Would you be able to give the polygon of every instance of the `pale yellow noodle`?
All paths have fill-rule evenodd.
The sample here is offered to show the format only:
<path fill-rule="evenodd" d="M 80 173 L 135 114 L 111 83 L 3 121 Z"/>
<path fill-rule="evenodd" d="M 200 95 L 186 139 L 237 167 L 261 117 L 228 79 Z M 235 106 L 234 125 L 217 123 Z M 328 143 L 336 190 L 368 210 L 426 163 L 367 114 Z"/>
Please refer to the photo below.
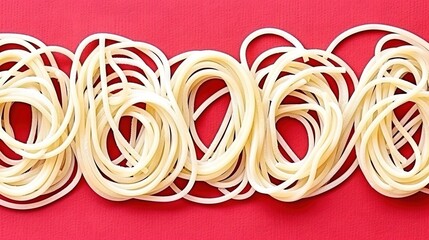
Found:
<path fill-rule="evenodd" d="M 163 53 L 155 47 L 146 43 L 133 41 L 122 37 L 110 34 L 95 34 L 82 41 L 76 52 L 75 62 L 79 61 L 83 51 L 89 43 L 94 42 L 98 44 L 85 59 L 80 69 L 73 69 L 78 73 L 77 82 L 77 87 L 80 103 L 84 110 L 81 119 L 81 126 L 76 138 L 78 148 L 77 159 L 87 182 L 95 192 L 107 199 L 118 201 L 133 198 L 154 201 L 171 201 L 181 198 L 189 192 L 195 180 L 196 174 L 191 174 L 188 183 L 185 188 L 172 195 L 166 196 L 157 196 L 156 194 L 170 187 L 185 165 L 190 147 L 190 138 L 187 132 L 185 123 L 171 94 L 169 64 Z M 106 146 L 108 131 L 112 131 L 115 140 L 121 154 L 117 159 L 111 159 Z M 119 130 L 120 119 L 125 116 L 132 117 L 131 136 L 128 141 Z M 157 69 L 153 71 L 140 56 L 131 50 L 132 48 L 144 54 L 154 62 Z M 141 70 L 144 74 L 134 71 L 121 69 L 120 64 L 132 66 Z M 128 82 L 128 77 L 134 77 L 138 79 L 139 83 Z M 139 103 L 146 103 L 146 109 L 135 106 Z M 106 68 L 108 64 L 113 69 L 112 73 L 108 74 Z M 190 163 L 189 169 L 196 170 L 196 163 Z M 137 120 L 143 126 L 138 131 Z M 125 167 L 118 164 L 123 161 L 127 161 Z M 107 45 L 107 40 L 115 42 Z"/>
<path fill-rule="evenodd" d="M 322 193 L 336 186 L 346 179 L 356 169 L 357 163 L 353 163 L 340 177 L 333 179 L 335 175 L 345 163 L 347 156 L 343 153 L 350 130 L 343 128 L 343 112 L 347 107 L 349 95 L 347 84 L 343 74 L 347 73 L 351 78 L 353 84 L 357 85 L 357 79 L 350 67 L 339 58 L 322 50 L 310 49 L 305 49 L 300 42 L 291 35 L 278 29 L 267 28 L 258 30 L 248 36 L 243 42 L 240 53 L 241 62 L 251 73 L 257 84 L 262 84 L 260 92 L 266 125 L 265 138 L 263 145 L 263 158 L 247 162 L 246 169 L 251 184 L 258 192 L 269 194 L 280 201 L 294 201 Z M 296 119 L 303 125 L 307 132 L 309 145 L 307 152 L 301 160 L 278 132 L 276 128 L 277 121 L 285 117 Z M 292 46 L 277 47 L 268 50 L 259 55 L 250 67 L 246 57 L 248 45 L 258 36 L 272 34 L 282 37 L 294 45 Z M 339 91 L 338 99 L 334 94 L 329 86 L 328 81 L 323 74 L 328 74 L 334 79 Z M 260 68 L 260 64 L 269 56 L 280 55 L 276 61 L 267 67 Z M 288 95 L 301 99 L 304 103 L 290 104 L 281 103 Z M 307 63 L 310 60 L 317 60 L 322 66 L 315 67 Z M 279 150 L 278 145 L 283 148 L 292 161 L 286 159 Z M 317 115 L 319 122 L 308 112 L 313 110 Z M 279 180 L 279 184 L 275 183 L 272 178 Z M 325 59 L 327 53 L 329 58 Z M 286 77 L 281 75 L 287 73 Z"/>
<path fill-rule="evenodd" d="M 391 197 L 403 197 L 411 195 L 419 191 L 428 192 L 425 187 L 429 183 L 428 138 L 428 115 L 426 111 L 428 107 L 429 44 L 424 40 L 414 34 L 402 29 L 390 26 L 378 24 L 368 24 L 359 26 L 348 30 L 341 34 L 331 43 L 328 50 L 333 51 L 338 44 L 351 35 L 365 31 L 382 31 L 390 33 L 380 39 L 375 48 L 374 55 L 365 67 L 356 90 L 349 103 L 350 108 L 345 119 L 345 124 L 354 125 L 355 133 L 350 143 L 355 144 L 359 165 L 366 178 L 372 187 L 382 194 Z M 401 119 L 394 114 L 393 110 L 406 103 L 415 103 Z M 398 150 L 407 143 L 410 145 L 413 153 L 410 157 L 404 157 Z M 393 40 L 403 41 L 405 45 L 383 49 L 387 42 Z M 421 136 L 417 141 L 412 137 L 421 126 Z M 403 78 L 407 75 L 412 75 L 413 82 Z"/>
<path fill-rule="evenodd" d="M 0 139 L 13 151 L 21 156 L 19 160 L 10 158 L 0 152 L 1 161 L 7 165 L 0 165 L 0 194 L 4 199 L 0 200 L 0 205 L 15 209 L 30 209 L 40 207 L 50 203 L 64 196 L 74 188 L 80 179 L 81 174 L 76 165 L 72 148 L 74 144 L 73 140 L 78 129 L 80 108 L 76 94 L 75 83 L 69 79 L 68 75 L 59 68 L 57 64 L 58 59 L 54 54 L 60 54 L 69 59 L 73 59 L 73 53 L 62 47 L 48 46 L 36 39 L 25 35 L 15 34 L 0 34 L 0 46 L 5 47 L 0 53 L 0 65 L 8 63 L 14 63 L 11 68 L 0 71 L 0 116 L 1 120 Z M 13 104 L 18 102 L 27 104 L 31 106 L 31 122 L 30 131 L 26 142 L 22 142 L 16 139 L 10 118 L 10 112 Z M 61 96 L 56 92 L 54 82 L 58 84 Z M 46 57 L 45 61 L 42 56 Z"/>
<path fill-rule="evenodd" d="M 253 188 L 242 193 L 248 184 L 245 168 L 247 160 L 259 158 L 260 152 L 250 150 L 251 144 L 258 145 L 263 141 L 263 136 L 254 139 L 249 136 L 256 134 L 255 126 L 263 127 L 263 122 L 258 121 L 260 105 L 260 98 L 258 94 L 256 84 L 251 80 L 250 75 L 237 61 L 230 56 L 221 52 L 205 50 L 189 52 L 179 55 L 170 60 L 170 65 L 180 64 L 172 77 L 172 89 L 193 139 L 204 154 L 201 159 L 192 159 L 191 155 L 180 177 L 188 179 L 191 172 L 191 161 L 198 161 L 197 176 L 197 181 L 204 181 L 210 185 L 216 187 L 223 195 L 213 198 L 199 197 L 188 194 L 184 198 L 199 203 L 210 204 L 219 203 L 231 199 L 246 199 L 254 193 Z M 195 122 L 203 111 L 217 99 L 229 92 L 231 99 L 228 108 L 218 131 L 209 146 L 204 145 L 196 130 Z M 213 79 L 219 79 L 225 82 L 226 87 L 217 92 L 202 103 L 199 107 L 195 110 L 195 98 L 199 88 L 206 82 Z"/>

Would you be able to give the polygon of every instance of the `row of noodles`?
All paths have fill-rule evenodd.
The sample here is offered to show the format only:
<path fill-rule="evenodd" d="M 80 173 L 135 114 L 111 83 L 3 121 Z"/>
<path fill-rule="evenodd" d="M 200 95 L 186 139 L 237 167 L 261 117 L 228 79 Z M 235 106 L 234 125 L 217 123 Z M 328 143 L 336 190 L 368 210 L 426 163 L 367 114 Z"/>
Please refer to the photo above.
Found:
<path fill-rule="evenodd" d="M 134 199 L 163 202 L 174 201 L 183 198 L 197 203 L 214 204 L 233 199 L 240 200 L 249 198 L 255 191 L 285 202 L 290 202 L 324 193 L 345 181 L 359 166 L 370 185 L 381 194 L 392 197 L 405 197 L 420 191 L 429 192 L 426 188 L 429 181 L 429 112 L 428 70 L 429 64 L 429 44 L 421 38 L 405 30 L 386 25 L 370 24 L 352 28 L 337 36 L 326 50 L 305 48 L 295 37 L 284 31 L 272 28 L 264 28 L 251 33 L 242 43 L 239 60 L 221 52 L 209 50 L 191 51 L 180 54 L 168 60 L 161 50 L 150 44 L 110 34 L 94 34 L 83 40 L 74 53 L 62 47 L 46 45 L 31 36 L 13 34 L 0 34 L 0 107 L 1 120 L 0 139 L 7 150 L 0 152 L 0 206 L 16 209 L 31 209 L 46 205 L 64 196 L 76 186 L 82 175 L 91 188 L 102 197 L 115 201 Z M 387 32 L 376 44 L 374 54 L 359 77 L 334 51 L 339 44 L 352 35 L 372 30 Z M 210 144 L 205 144 L 198 134 L 196 122 L 207 108 L 225 95 L 229 95 L 230 100 L 218 131 Z M 303 157 L 299 157 L 279 132 L 277 125 L 282 118 L 290 118 L 299 122 L 306 129 L 308 148 Z M 285 39 L 289 44 L 271 48 L 259 54 L 251 64 L 248 60 L 248 49 L 253 40 L 265 35 L 274 35 Z M 20 130 L 11 122 L 13 105 L 18 103 L 31 105 L 31 123 L 24 141 L 16 136 Z M 221 80 L 225 84 L 197 106 L 196 97 L 204 84 L 214 79 Z M 192 193 L 192 188 L 201 181 L 219 192 L 215 197 Z M 121 127 L 124 118 L 129 118 L 129 136 L 124 135 Z M 113 138 L 118 154 L 113 156 L 109 138 Z M 400 116 L 394 112 L 408 103 L 405 113 Z M 400 151 L 406 145 L 412 150 L 407 156 Z M 393 41 L 400 42 L 394 46 L 387 44 Z"/>

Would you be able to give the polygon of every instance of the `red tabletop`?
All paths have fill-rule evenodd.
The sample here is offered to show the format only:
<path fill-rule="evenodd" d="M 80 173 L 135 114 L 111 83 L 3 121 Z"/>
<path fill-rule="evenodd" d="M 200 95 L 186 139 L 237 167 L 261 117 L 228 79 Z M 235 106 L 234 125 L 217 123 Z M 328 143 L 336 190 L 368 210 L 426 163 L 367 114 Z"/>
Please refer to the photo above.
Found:
<path fill-rule="evenodd" d="M 0 208 L 0 239 L 103 239 L 107 238 L 118 239 L 252 239 L 304 239 L 315 238 L 338 239 L 351 238 L 406 239 L 427 238 L 429 234 L 429 196 L 420 193 L 404 199 L 392 199 L 380 195 L 369 186 L 359 169 L 348 180 L 333 190 L 319 196 L 292 203 L 283 203 L 258 193 L 244 201 L 231 201 L 216 205 L 201 205 L 182 200 L 170 203 L 153 203 L 134 200 L 123 202 L 112 202 L 95 195 L 83 178 L 75 189 L 59 201 L 39 209 L 27 211 L 19 211 Z M 15 32 L 31 35 L 51 45 L 61 45 L 73 51 L 84 37 L 97 32 L 108 32 L 122 35 L 136 40 L 148 42 L 160 48 L 169 57 L 188 50 L 203 49 L 213 49 L 223 51 L 237 58 L 241 42 L 250 32 L 263 27 L 277 27 L 292 33 L 308 48 L 326 48 L 333 38 L 348 28 L 365 23 L 383 23 L 404 28 L 429 40 L 429 1 L 377 1 L 371 0 L 349 1 L 323 1 L 315 0 L 289 1 L 275 0 L 257 1 L 229 0 L 211 1 L 138 1 L 126 0 L 110 1 L 45 1 L 5 1 L 0 4 L 0 32 Z M 348 40 L 338 53 L 359 72 L 369 59 L 375 41 L 371 34 Z"/>

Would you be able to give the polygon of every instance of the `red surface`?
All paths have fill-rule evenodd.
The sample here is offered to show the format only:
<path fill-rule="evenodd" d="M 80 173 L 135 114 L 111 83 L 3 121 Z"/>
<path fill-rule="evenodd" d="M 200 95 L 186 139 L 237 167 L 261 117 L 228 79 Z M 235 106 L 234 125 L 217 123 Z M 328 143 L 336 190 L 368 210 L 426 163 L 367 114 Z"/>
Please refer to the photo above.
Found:
<path fill-rule="evenodd" d="M 319 238 L 341 239 L 346 238 L 412 239 L 429 237 L 429 196 L 419 194 L 403 199 L 391 199 L 380 195 L 370 188 L 359 170 L 352 177 L 334 190 L 320 196 L 293 203 L 282 203 L 257 193 L 246 201 L 230 201 L 221 205 L 208 206 L 191 203 L 184 200 L 165 204 L 136 201 L 112 202 L 103 199 L 94 193 L 82 179 L 75 190 L 59 201 L 40 209 L 23 212 L 0 208 L 0 239 L 20 239 L 24 238 L 41 239 L 79 238 L 86 239 L 113 238 L 119 239 L 150 238 L 174 239 L 179 238 L 197 239 L 204 238 L 222 239 L 235 238 L 296 239 Z M 74 50 L 81 39 L 92 33 L 99 32 L 111 32 L 151 43 L 159 47 L 170 57 L 183 51 L 195 49 L 214 49 L 223 51 L 237 57 L 240 44 L 247 34 L 261 27 L 278 27 L 292 33 L 309 48 L 325 48 L 337 34 L 353 26 L 366 23 L 384 23 L 405 28 L 429 40 L 428 15 L 429 1 L 377 1 L 371 0 L 326 2 L 314 0 L 290 1 L 256 1 L 228 0 L 205 2 L 191 0 L 181 3 L 173 1 L 163 4 L 152 1 L 115 1 L 108 4 L 103 1 L 6 1 L 0 5 L 0 32 L 15 32 L 33 35 L 48 44 L 58 44 Z M 373 37 L 356 37 L 345 43 L 339 52 L 354 68 L 360 70 L 371 55 Z"/>

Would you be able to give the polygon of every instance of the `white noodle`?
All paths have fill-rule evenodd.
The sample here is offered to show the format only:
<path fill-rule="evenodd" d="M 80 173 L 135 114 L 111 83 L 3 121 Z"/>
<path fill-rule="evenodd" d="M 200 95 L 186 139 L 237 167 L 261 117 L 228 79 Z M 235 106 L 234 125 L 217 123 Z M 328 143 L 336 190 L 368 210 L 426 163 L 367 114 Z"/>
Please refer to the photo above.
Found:
<path fill-rule="evenodd" d="M 63 55 L 69 59 L 73 59 L 73 53 L 62 47 L 47 46 L 38 40 L 28 36 L 16 34 L 0 34 L 0 46 L 7 48 L 0 52 L 0 65 L 8 63 L 14 63 L 12 67 L 0 72 L 0 114 L 1 118 L 0 139 L 13 151 L 22 157 L 20 160 L 11 159 L 1 152 L 0 157 L 2 162 L 8 165 L 0 165 L 0 194 L 5 198 L 0 201 L 0 205 L 15 209 L 30 209 L 40 207 L 50 203 L 64 196 L 74 188 L 82 175 L 76 166 L 72 148 L 75 135 L 78 129 L 79 106 L 76 94 L 75 83 L 57 66 L 57 58 L 54 53 Z M 17 102 L 25 103 L 31 106 L 31 126 L 27 141 L 23 142 L 16 139 L 10 118 L 10 112 L 12 105 Z M 59 98 L 55 89 L 54 80 L 59 84 L 61 97 Z M 45 62 L 42 56 L 46 56 Z"/>
<path fill-rule="evenodd" d="M 350 109 L 346 114 L 344 122 L 351 126 L 354 122 L 355 133 L 348 144 L 356 146 L 357 157 L 361 170 L 372 187 L 382 194 L 391 197 L 403 197 L 411 195 L 419 191 L 428 192 L 425 187 L 429 182 L 429 159 L 427 143 L 428 135 L 428 117 L 425 111 L 428 107 L 428 88 L 429 44 L 424 40 L 414 34 L 402 29 L 390 26 L 378 24 L 368 24 L 349 29 L 337 37 L 327 49 L 332 52 L 343 40 L 352 35 L 366 31 L 384 31 L 390 33 L 379 40 L 375 48 L 375 54 L 365 67 L 356 90 L 349 103 Z M 408 102 L 416 104 L 399 120 L 392 110 Z M 406 159 L 398 150 L 407 143 L 411 146 L 413 154 Z M 407 43 L 402 46 L 383 49 L 387 42 L 392 40 L 397 40 Z M 417 144 L 413 136 L 421 126 L 421 136 Z M 414 82 L 410 82 L 403 78 L 407 73 L 412 75 Z M 397 89 L 404 92 L 398 94 Z"/>
<path fill-rule="evenodd" d="M 249 149 L 251 144 L 260 145 L 262 138 L 250 138 L 255 125 L 263 128 L 262 122 L 257 121 L 258 115 L 257 109 L 260 109 L 260 100 L 256 84 L 252 81 L 249 73 L 234 59 L 230 56 L 221 52 L 205 50 L 207 51 L 195 51 L 182 54 L 170 60 L 170 65 L 181 63 L 172 77 L 172 88 L 195 144 L 201 149 L 204 154 L 202 158 L 198 160 L 189 155 L 189 160 L 186 165 L 186 170 L 181 173 L 181 177 L 188 179 L 192 162 L 198 162 L 197 181 L 204 181 L 210 185 L 216 187 L 224 195 L 212 198 L 199 197 L 189 194 L 184 197 L 191 201 L 207 204 L 219 203 L 231 199 L 246 199 L 254 193 L 253 188 L 242 194 L 248 183 L 245 168 L 246 162 L 259 157 L 261 151 L 253 151 Z M 204 145 L 196 131 L 195 122 L 204 110 L 217 99 L 227 93 L 230 93 L 231 100 L 223 120 L 217 133 L 209 146 Z M 196 95 L 200 87 L 206 82 L 213 79 L 220 79 L 224 81 L 226 86 L 207 99 L 196 109 L 194 108 Z"/>
<path fill-rule="evenodd" d="M 357 79 L 350 67 L 338 57 L 323 50 L 306 50 L 298 40 L 289 34 L 280 30 L 268 28 L 259 30 L 249 35 L 243 42 L 240 53 L 241 63 L 249 69 L 258 85 L 265 79 L 260 92 L 266 121 L 266 126 L 265 140 L 263 146 L 263 157 L 254 161 L 249 161 L 246 167 L 251 185 L 259 192 L 269 194 L 280 201 L 294 201 L 319 194 L 335 187 L 347 178 L 358 165 L 355 161 L 339 178 L 332 179 L 344 164 L 348 156 L 343 153 L 350 133 L 350 129 L 343 128 L 343 112 L 347 107 L 349 94 L 346 81 L 343 74 L 347 73 L 351 78 L 353 84 L 357 85 Z M 275 122 L 284 117 L 296 118 L 305 128 L 308 136 L 308 149 L 303 159 L 299 159 L 288 144 L 277 131 Z M 272 34 L 282 37 L 294 45 L 274 48 L 268 50 L 259 55 L 250 67 L 246 57 L 248 46 L 257 37 L 268 34 Z M 334 80 L 339 90 L 338 100 L 331 90 L 327 80 L 322 73 L 330 75 Z M 267 67 L 259 69 L 262 62 L 269 57 L 280 53 L 277 60 Z M 289 95 L 300 99 L 305 103 L 295 104 L 285 104 L 281 102 Z M 278 143 L 292 160 L 291 162 L 284 158 L 278 148 Z M 317 60 L 322 66 L 315 67 L 306 63 L 310 60 Z M 310 115 L 308 111 L 315 111 L 318 117 L 319 123 Z M 271 178 L 279 180 L 279 184 L 274 183 Z M 287 76 L 280 76 L 286 72 Z M 333 62 L 341 67 L 336 67 Z M 305 61 L 300 63 L 299 59 Z M 328 56 L 328 60 L 323 57 Z"/>
<path fill-rule="evenodd" d="M 96 41 L 98 45 L 86 58 L 78 72 L 77 87 L 80 103 L 84 110 L 81 119 L 81 126 L 76 138 L 76 143 L 78 147 L 77 159 L 86 180 L 93 190 L 105 198 L 117 201 L 133 198 L 154 201 L 171 201 L 181 198 L 189 192 L 195 180 L 196 173 L 190 175 L 188 185 L 176 194 L 169 196 L 157 196 L 156 194 L 171 186 L 173 182 L 182 170 L 187 158 L 190 138 L 184 121 L 171 94 L 170 79 L 170 73 L 168 61 L 161 51 L 149 44 L 130 40 L 125 38 L 110 34 L 97 34 L 84 39 L 76 51 L 75 62 L 78 62 L 85 48 L 92 42 Z M 109 130 L 111 130 L 121 154 L 118 159 L 110 159 L 106 145 Z M 131 138 L 128 142 L 119 130 L 119 122 L 124 115 L 132 117 Z M 155 71 L 151 69 L 139 55 L 133 52 L 130 48 L 135 49 L 150 58 L 156 65 L 159 77 Z M 142 70 L 144 74 L 130 70 L 122 70 L 120 64 L 130 65 Z M 141 83 L 134 83 L 127 81 L 129 76 L 136 77 Z M 136 107 L 137 103 L 146 103 L 146 109 Z M 196 164 L 191 163 L 189 168 L 196 172 Z M 107 65 L 113 69 L 113 73 L 107 74 Z M 137 130 L 137 120 L 142 124 L 141 130 Z M 122 161 L 126 161 L 126 166 L 117 165 Z M 106 46 L 106 40 L 115 42 Z M 120 79 L 119 83 L 111 81 L 115 79 Z"/>

